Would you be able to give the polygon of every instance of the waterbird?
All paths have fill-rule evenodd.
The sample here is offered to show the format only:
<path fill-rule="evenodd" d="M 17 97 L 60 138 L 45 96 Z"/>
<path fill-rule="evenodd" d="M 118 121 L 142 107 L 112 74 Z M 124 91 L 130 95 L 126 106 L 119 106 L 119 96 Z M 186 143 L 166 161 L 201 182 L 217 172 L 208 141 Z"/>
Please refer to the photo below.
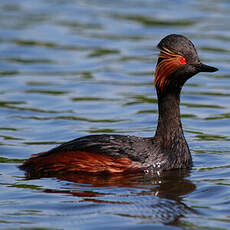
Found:
<path fill-rule="evenodd" d="M 155 85 L 158 101 L 158 122 L 156 131 L 154 137 L 142 137 L 106 134 L 98 135 L 90 135 L 78 138 L 57 146 L 46 152 L 32 155 L 32 157 L 28 159 L 19 167 L 26 171 L 27 177 L 46 177 L 70 173 L 110 174 L 121 173 L 133 173 L 138 172 L 159 174 L 164 171 L 168 171 L 178 169 L 191 168 L 193 163 L 191 154 L 183 132 L 180 115 L 180 96 L 182 88 L 186 81 L 195 75 L 200 72 L 214 72 L 218 70 L 217 68 L 203 64 L 200 60 L 194 45 L 189 39 L 182 35 L 174 34 L 170 34 L 163 38 L 157 46 L 159 53 L 155 73 L 154 87 Z"/>

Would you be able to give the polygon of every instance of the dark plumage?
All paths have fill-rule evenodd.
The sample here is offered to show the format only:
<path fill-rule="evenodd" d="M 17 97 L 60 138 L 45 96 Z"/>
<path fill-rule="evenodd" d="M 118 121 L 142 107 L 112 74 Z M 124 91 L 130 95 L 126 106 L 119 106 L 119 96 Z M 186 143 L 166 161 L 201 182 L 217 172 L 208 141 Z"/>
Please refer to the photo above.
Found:
<path fill-rule="evenodd" d="M 79 138 L 63 144 L 44 153 L 38 154 L 25 161 L 20 168 L 26 171 L 28 177 L 54 176 L 59 174 L 84 172 L 89 173 L 120 173 L 141 171 L 152 173 L 174 169 L 191 167 L 192 163 L 192 158 L 186 141 L 183 132 L 180 117 L 180 95 L 182 87 L 187 80 L 199 72 L 213 72 L 218 70 L 216 68 L 202 64 L 200 61 L 194 46 L 187 38 L 181 35 L 171 34 L 162 39 L 158 45 L 160 52 L 156 68 L 155 79 L 155 85 L 157 93 L 159 114 L 157 130 L 154 137 L 144 138 L 132 136 L 112 135 L 92 135 Z"/>

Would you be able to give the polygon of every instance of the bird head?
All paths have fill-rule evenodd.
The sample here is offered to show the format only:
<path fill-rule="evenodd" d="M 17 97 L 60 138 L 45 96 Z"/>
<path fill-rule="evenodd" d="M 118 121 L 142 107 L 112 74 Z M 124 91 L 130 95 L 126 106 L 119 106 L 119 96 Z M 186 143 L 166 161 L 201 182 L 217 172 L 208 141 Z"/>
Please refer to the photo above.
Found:
<path fill-rule="evenodd" d="M 218 70 L 217 68 L 203 64 L 200 60 L 197 53 L 195 47 L 191 41 L 184 36 L 175 34 L 172 34 L 165 37 L 159 42 L 158 47 L 160 51 L 156 68 L 155 76 L 155 80 L 154 84 L 158 92 L 163 92 L 169 90 L 181 89 L 185 82 L 190 78 L 200 72 L 214 72 Z"/>

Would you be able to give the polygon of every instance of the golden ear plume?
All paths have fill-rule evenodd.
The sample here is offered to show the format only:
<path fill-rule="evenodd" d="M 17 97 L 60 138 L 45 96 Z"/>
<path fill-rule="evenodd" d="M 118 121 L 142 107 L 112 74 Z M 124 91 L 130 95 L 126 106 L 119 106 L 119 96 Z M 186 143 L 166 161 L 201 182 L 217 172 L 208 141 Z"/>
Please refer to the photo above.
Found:
<path fill-rule="evenodd" d="M 155 87 L 161 90 L 162 92 L 164 89 L 164 88 L 168 81 L 168 76 L 169 76 L 174 72 L 181 66 L 185 64 L 186 64 L 186 59 L 182 56 L 178 54 L 176 54 L 170 50 L 166 48 L 164 48 L 160 50 L 159 58 L 160 58 L 164 59 L 157 65 L 155 75 L 155 79 L 154 83 Z"/>

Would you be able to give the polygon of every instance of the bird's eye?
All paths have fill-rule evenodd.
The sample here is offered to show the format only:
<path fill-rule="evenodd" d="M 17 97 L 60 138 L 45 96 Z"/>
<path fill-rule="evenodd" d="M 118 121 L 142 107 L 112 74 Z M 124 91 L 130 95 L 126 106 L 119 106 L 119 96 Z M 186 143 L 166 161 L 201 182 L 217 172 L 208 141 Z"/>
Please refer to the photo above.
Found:
<path fill-rule="evenodd" d="M 187 62 L 187 61 L 184 57 L 180 57 L 179 60 L 180 63 L 182 64 L 186 64 Z"/>

